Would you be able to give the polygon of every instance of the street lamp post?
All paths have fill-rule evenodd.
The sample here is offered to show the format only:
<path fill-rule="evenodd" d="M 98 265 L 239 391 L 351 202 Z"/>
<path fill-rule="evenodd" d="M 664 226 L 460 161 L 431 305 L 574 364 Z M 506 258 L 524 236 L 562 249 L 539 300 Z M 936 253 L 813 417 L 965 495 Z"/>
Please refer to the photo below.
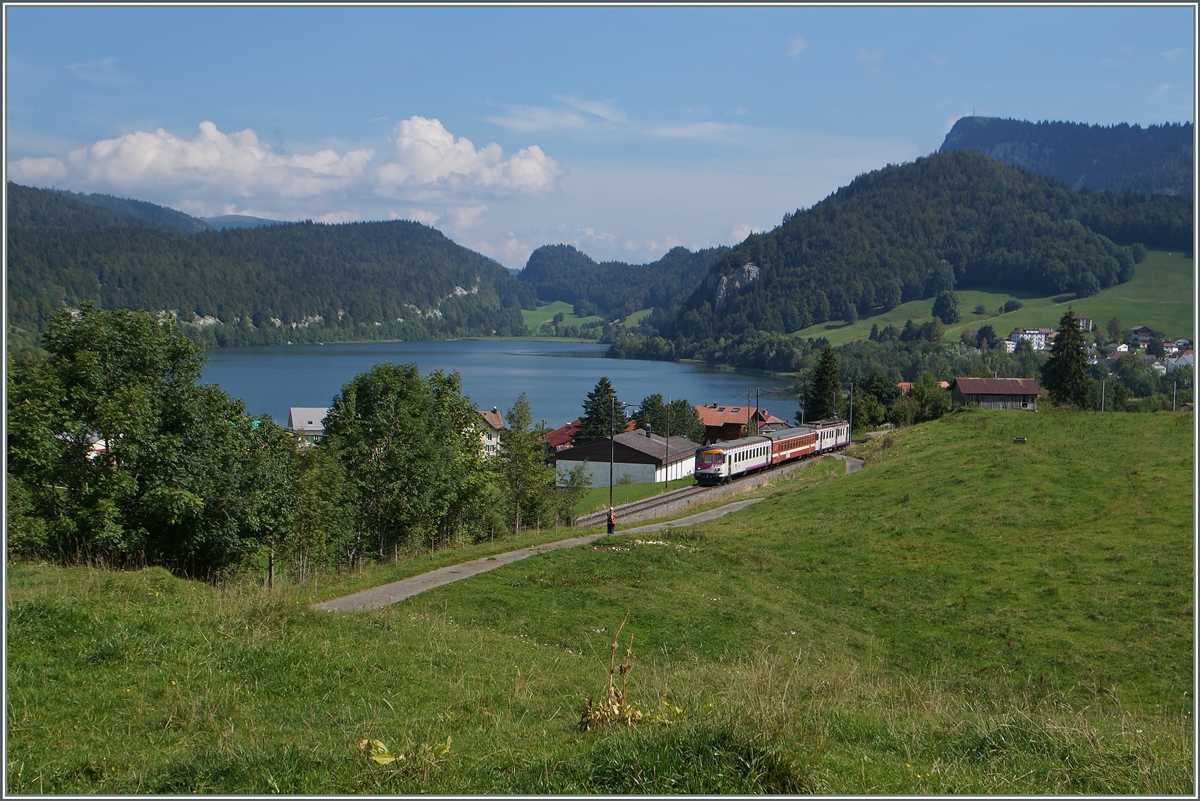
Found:
<path fill-rule="evenodd" d="M 615 530 L 614 481 L 615 451 L 615 436 L 614 429 L 615 407 L 616 399 L 614 395 L 610 400 L 610 503 L 607 521 L 607 534 L 613 534 Z M 623 406 L 623 409 L 642 407 L 635 405 Z"/>

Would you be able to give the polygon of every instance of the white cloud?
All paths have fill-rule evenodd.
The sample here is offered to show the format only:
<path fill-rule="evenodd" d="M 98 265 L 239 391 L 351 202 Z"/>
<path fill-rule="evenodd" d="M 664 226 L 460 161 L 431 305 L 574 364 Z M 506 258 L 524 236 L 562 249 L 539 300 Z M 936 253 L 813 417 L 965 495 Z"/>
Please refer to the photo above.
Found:
<path fill-rule="evenodd" d="M 41 184 L 65 178 L 68 172 L 66 167 L 60 159 L 48 157 L 38 158 L 25 157 L 9 163 L 8 168 L 8 179 L 18 183 Z"/>
<path fill-rule="evenodd" d="M 857 59 L 865 61 L 874 62 L 880 61 L 886 56 L 886 51 L 882 48 L 873 51 L 868 49 L 865 45 L 859 48 L 854 54 Z"/>
<path fill-rule="evenodd" d="M 793 58 L 802 53 L 807 47 L 807 43 L 803 36 L 796 35 L 790 38 L 788 47 L 787 56 Z"/>
<path fill-rule="evenodd" d="M 640 249 L 640 244 L 636 241 L 631 239 L 627 239 L 623 244 L 624 249 L 631 252 L 636 251 Z"/>
<path fill-rule="evenodd" d="M 747 129 L 741 125 L 711 121 L 700 121 L 660 125 L 647 128 L 648 133 L 656 137 L 716 141 L 728 141 L 736 134 L 744 133 Z"/>
<path fill-rule="evenodd" d="M 614 101 L 591 101 L 558 94 L 555 99 L 565 103 L 577 110 L 611 123 L 622 124 L 628 124 L 627 114 L 614 107 Z"/>
<path fill-rule="evenodd" d="M 1153 97 L 1160 98 L 1172 89 L 1172 84 L 1162 84 L 1154 89 L 1152 93 Z"/>
<path fill-rule="evenodd" d="M 81 79 L 92 83 L 110 85 L 121 82 L 115 66 L 116 57 L 107 57 L 100 59 L 65 65 L 65 68 Z"/>
<path fill-rule="evenodd" d="M 465 230 L 477 227 L 483 222 L 483 215 L 488 207 L 484 204 L 462 207 L 453 207 L 449 209 L 452 227 L 458 230 Z"/>
<path fill-rule="evenodd" d="M 753 227 L 748 223 L 741 223 L 732 228 L 730 235 L 734 243 L 739 243 L 745 240 L 750 234 L 754 233 Z"/>
<path fill-rule="evenodd" d="M 337 212 L 328 212 L 312 218 L 314 222 L 330 224 L 339 224 L 359 220 L 359 214 L 349 211 L 339 211 Z"/>
<path fill-rule="evenodd" d="M 407 219 L 419 222 L 431 227 L 441 218 L 441 216 L 429 210 L 418 208 L 409 208 Z M 401 219 L 401 215 L 396 214 L 393 212 L 388 215 L 392 219 Z"/>
<path fill-rule="evenodd" d="M 584 116 L 575 111 L 564 109 L 552 109 L 536 106 L 518 106 L 512 108 L 507 116 L 488 118 L 488 121 L 511 130 L 524 133 L 573 129 L 582 128 L 587 122 Z"/>
<path fill-rule="evenodd" d="M 499 144 L 491 143 L 478 150 L 468 138 L 455 136 L 445 128 L 439 120 L 414 116 L 397 124 L 390 139 L 395 160 L 385 164 L 376 171 L 376 181 L 383 191 L 408 188 L 414 189 L 467 191 L 483 189 L 499 194 L 544 192 L 552 189 L 555 181 L 563 170 L 535 144 L 520 150 L 506 161 Z"/>
<path fill-rule="evenodd" d="M 974 111 L 964 111 L 959 113 L 949 115 L 944 120 L 942 130 L 942 134 L 944 135 L 950 131 L 959 119 L 965 117 L 974 116 Z"/>
<path fill-rule="evenodd" d="M 1187 54 L 1187 48 L 1175 48 L 1162 52 L 1160 56 L 1167 59 L 1173 59 Z"/>
<path fill-rule="evenodd" d="M 192 190 L 218 188 L 229 194 L 245 197 L 265 195 L 281 198 L 309 198 L 335 188 L 343 188 L 362 175 L 375 151 L 368 149 L 351 150 L 343 154 L 327 149 L 311 154 L 283 156 L 272 151 L 269 145 L 262 144 L 253 130 L 247 129 L 229 134 L 222 133 L 210 120 L 199 124 L 199 133 L 191 139 L 178 138 L 159 127 L 154 133 L 141 131 L 97 142 L 91 146 L 74 150 L 67 157 L 71 172 L 91 186 L 141 190 L 171 187 Z"/>

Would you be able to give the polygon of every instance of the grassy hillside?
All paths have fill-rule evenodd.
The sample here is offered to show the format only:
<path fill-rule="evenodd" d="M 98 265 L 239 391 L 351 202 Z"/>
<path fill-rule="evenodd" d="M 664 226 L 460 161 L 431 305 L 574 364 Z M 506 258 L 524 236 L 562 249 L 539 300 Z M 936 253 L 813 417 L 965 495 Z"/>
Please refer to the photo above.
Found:
<path fill-rule="evenodd" d="M 371 613 L 312 613 L 306 605 L 372 578 L 321 588 L 214 588 L 174 579 L 160 570 L 126 573 L 12 564 L 8 581 L 8 788 L 12 792 L 507 793 L 571 792 L 1072 793 L 1189 793 L 1193 788 L 1192 415 L 1019 414 L 972 411 L 889 435 L 870 444 L 867 469 L 850 477 L 831 459 L 763 491 L 768 500 L 712 523 L 660 535 L 636 535 L 537 556 Z M 611 638 L 628 610 L 617 661 L 634 635 L 627 696 L 645 716 L 638 726 L 577 730 L 581 700 L 600 697 L 607 683 Z M 376 739 L 401 758 L 381 766 L 358 751 L 362 740 Z M 381 577 L 425 567 L 379 568 Z"/>
<path fill-rule="evenodd" d="M 602 321 L 602 317 L 595 315 L 581 317 L 575 314 L 573 304 L 561 301 L 556 301 L 549 304 L 539 305 L 536 310 L 523 309 L 522 313 L 525 326 L 534 336 L 538 335 L 541 325 L 550 323 L 556 314 L 562 313 L 566 316 L 563 325 L 581 325 L 589 322 Z"/>
<path fill-rule="evenodd" d="M 1102 327 L 1112 316 L 1120 317 L 1126 326 L 1142 324 L 1176 337 L 1191 337 L 1194 317 L 1194 260 L 1180 252 L 1148 251 L 1146 258 L 1137 268 L 1134 276 L 1128 283 L 1116 285 L 1091 297 L 1076 299 L 1072 296 L 1041 296 L 1028 292 L 967 290 L 958 292 L 961 322 L 946 328 L 946 341 L 953 342 L 965 328 L 975 329 L 990 324 L 1002 338 L 1017 327 L 1055 327 L 1068 306 L 1092 318 Z M 811 326 L 793 335 L 804 338 L 825 336 L 833 346 L 868 337 L 872 325 L 902 327 L 908 318 L 919 324 L 932 319 L 933 298 L 901 304 L 891 311 L 860 319 L 854 324 L 834 322 Z M 997 314 L 1001 304 L 1013 297 L 1021 300 L 1024 308 L 1005 314 Z M 989 311 L 983 315 L 974 314 L 973 310 L 980 303 Z"/>

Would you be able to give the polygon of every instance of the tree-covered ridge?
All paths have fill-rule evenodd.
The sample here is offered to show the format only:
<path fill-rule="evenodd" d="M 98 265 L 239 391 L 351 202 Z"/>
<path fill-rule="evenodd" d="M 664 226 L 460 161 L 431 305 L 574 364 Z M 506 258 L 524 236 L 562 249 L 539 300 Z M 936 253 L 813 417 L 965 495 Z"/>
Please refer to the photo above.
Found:
<path fill-rule="evenodd" d="M 669 308 L 681 302 L 702 279 L 714 262 L 729 250 L 725 247 L 702 249 L 694 253 L 683 247 L 675 247 L 656 261 L 645 265 L 633 265 L 621 262 L 597 262 L 570 245 L 559 244 L 540 247 L 531 254 L 524 269 L 518 276 L 522 282 L 534 288 L 540 301 L 547 303 L 557 301 L 594 306 L 596 311 L 611 316 L 624 316 L 640 309 L 654 307 Z"/>
<path fill-rule="evenodd" d="M 66 190 L 45 190 L 22 186 L 9 182 L 7 186 L 9 224 L 62 228 L 138 227 L 151 226 L 192 233 L 213 229 L 207 222 L 176 210 L 139 200 L 117 198 L 111 195 L 74 193 Z"/>
<path fill-rule="evenodd" d="M 1155 125 L 1144 128 L 1124 123 L 1106 126 L 1067 122 L 1036 122 L 972 116 L 959 119 L 945 138 L 941 152 L 968 149 L 987 154 L 1012 166 L 1024 168 L 1077 189 L 1087 188 L 1121 194 L 1128 192 L 1193 196 L 1193 127 L 1191 123 Z"/>
<path fill-rule="evenodd" d="M 1161 245 L 1154 237 L 1166 237 L 1172 246 L 1191 249 L 1192 202 L 1179 197 L 1122 197 L 1104 193 L 1077 193 L 1044 178 L 1011 167 L 974 151 L 958 150 L 887 167 L 862 176 L 808 210 L 786 215 L 781 227 L 751 237 L 718 260 L 707 277 L 677 313 L 655 316 L 650 323 L 666 335 L 698 340 L 750 330 L 790 332 L 833 319 L 852 319 L 879 306 L 888 309 L 910 300 L 931 297 L 944 290 L 978 285 L 1088 296 L 1133 276 L 1132 252 L 1088 227 L 1089 223 L 1121 237 Z"/>
<path fill-rule="evenodd" d="M 107 309 L 175 310 L 183 322 L 202 321 L 205 325 L 195 331 L 214 344 L 243 344 L 291 340 L 363 338 L 363 326 L 406 338 L 477 334 L 524 334 L 520 307 L 535 305 L 534 291 L 514 279 L 498 263 L 453 242 L 438 231 L 414 222 L 399 221 L 322 225 L 309 222 L 188 234 L 161 228 L 103 226 L 105 212 L 42 190 L 10 186 L 10 196 L 22 197 L 22 204 L 9 209 L 8 248 L 9 323 L 33 331 L 46 331 L 55 311 L 90 300 Z"/>

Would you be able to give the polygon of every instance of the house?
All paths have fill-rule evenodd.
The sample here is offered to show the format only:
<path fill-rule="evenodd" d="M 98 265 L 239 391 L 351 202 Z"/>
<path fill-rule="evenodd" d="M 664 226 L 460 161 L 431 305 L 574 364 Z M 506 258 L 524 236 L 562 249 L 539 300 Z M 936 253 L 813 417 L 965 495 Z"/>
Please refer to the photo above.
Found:
<path fill-rule="evenodd" d="M 1047 342 L 1047 334 L 1051 330 L 1038 328 L 1024 329 L 1019 328 L 1012 330 L 1008 340 L 1016 344 L 1023 340 L 1028 340 L 1034 351 L 1040 351 L 1045 350 Z"/>
<path fill-rule="evenodd" d="M 1133 339 L 1139 343 L 1144 344 L 1148 343 L 1154 338 L 1154 334 L 1152 330 L 1145 326 L 1140 325 L 1132 327 L 1131 332 Z"/>
<path fill-rule="evenodd" d="M 1033 379 L 1017 378 L 983 378 L 957 377 L 951 384 L 951 391 L 954 402 L 964 406 L 974 404 L 986 409 L 1016 409 L 1037 411 L 1037 398 L 1042 392 Z"/>
<path fill-rule="evenodd" d="M 481 435 L 482 455 L 486 459 L 498 454 L 498 449 L 501 433 L 505 426 L 501 412 L 494 406 L 490 411 L 481 409 L 477 411 L 483 422 Z"/>
<path fill-rule="evenodd" d="M 902 395 L 907 395 L 913 386 L 913 382 L 898 382 L 896 385 Z M 939 386 L 944 389 L 949 388 L 950 384 L 946 381 L 940 381 Z"/>
<path fill-rule="evenodd" d="M 583 418 L 576 419 L 560 427 L 549 432 L 542 437 L 548 455 L 564 450 L 573 446 L 576 437 Z M 624 431 L 630 431 L 636 429 L 636 421 L 628 420 L 625 425 Z"/>
<path fill-rule="evenodd" d="M 324 420 L 329 411 L 328 407 L 289 407 L 288 428 L 298 440 L 307 443 L 313 442 L 321 438 L 324 432 Z"/>
<path fill-rule="evenodd" d="M 613 482 L 639 483 L 662 482 L 693 475 L 697 444 L 683 437 L 672 436 L 668 439 L 646 430 L 633 430 L 618 434 L 612 439 L 605 439 L 559 451 L 554 456 L 559 484 L 565 484 L 569 472 L 583 464 L 595 487 L 608 485 L 610 478 L 610 456 L 612 460 L 612 478 Z"/>
<path fill-rule="evenodd" d="M 705 443 L 738 439 L 746 435 L 745 431 L 748 423 L 753 420 L 758 427 L 771 423 L 787 422 L 770 414 L 768 410 L 745 406 L 727 406 L 714 403 L 695 405 L 700 423 L 705 426 Z"/>
<path fill-rule="evenodd" d="M 1177 357 L 1164 360 L 1163 362 L 1166 372 L 1171 372 L 1181 367 L 1190 366 L 1194 367 L 1194 350 L 1188 349 Z"/>
<path fill-rule="evenodd" d="M 1077 314 L 1073 314 L 1075 320 L 1081 332 L 1085 333 L 1094 331 L 1095 329 L 1094 321 L 1090 317 Z"/>

